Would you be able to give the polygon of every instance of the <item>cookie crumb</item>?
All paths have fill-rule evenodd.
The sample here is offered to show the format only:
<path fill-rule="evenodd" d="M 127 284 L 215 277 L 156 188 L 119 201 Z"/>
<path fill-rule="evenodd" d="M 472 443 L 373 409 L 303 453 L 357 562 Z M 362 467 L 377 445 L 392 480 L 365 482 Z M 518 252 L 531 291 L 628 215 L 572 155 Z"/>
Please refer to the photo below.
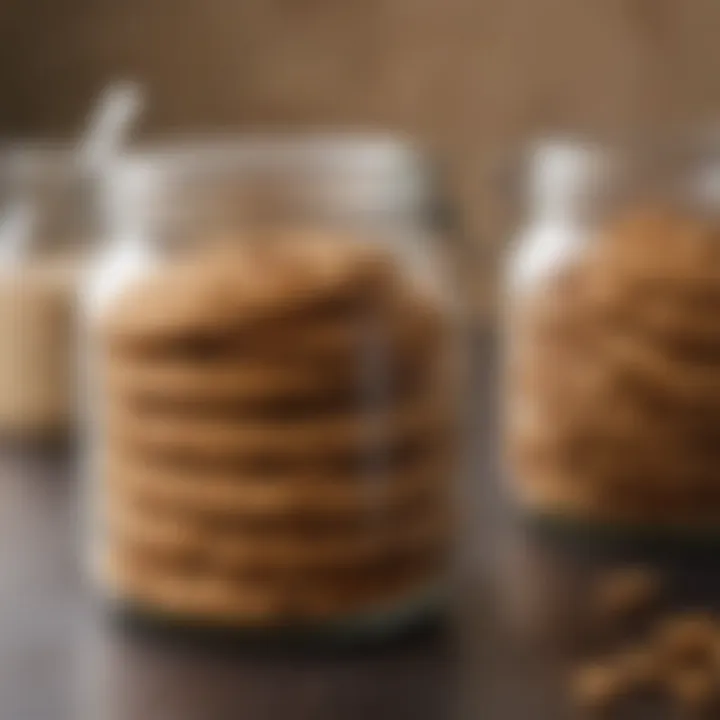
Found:
<path fill-rule="evenodd" d="M 718 680 L 714 671 L 709 668 L 682 668 L 675 671 L 666 678 L 666 686 L 678 709 L 686 717 L 701 717 L 717 706 L 718 694 Z"/>
<path fill-rule="evenodd" d="M 671 670 L 677 668 L 700 667 L 712 667 L 715 663 L 718 623 L 713 616 L 702 613 L 687 613 L 669 617 L 659 625 L 656 631 L 655 644 L 663 664 Z"/>
<path fill-rule="evenodd" d="M 574 706 L 579 710 L 586 712 L 599 712 L 608 709 L 621 699 L 625 691 L 625 684 L 621 673 L 616 665 L 612 663 L 594 662 L 577 667 L 573 672 L 570 689 Z"/>
<path fill-rule="evenodd" d="M 628 567 L 610 571 L 600 576 L 593 589 L 593 596 L 592 600 L 597 618 L 606 621 L 621 621 L 631 616 L 650 608 L 660 595 L 662 591 L 663 583 L 659 573 L 647 567 Z"/>
<path fill-rule="evenodd" d="M 632 647 L 620 653 L 615 660 L 615 666 L 623 681 L 624 685 L 633 690 L 644 690 L 654 687 L 659 677 L 659 665 L 656 651 L 650 646 L 640 646 Z"/>

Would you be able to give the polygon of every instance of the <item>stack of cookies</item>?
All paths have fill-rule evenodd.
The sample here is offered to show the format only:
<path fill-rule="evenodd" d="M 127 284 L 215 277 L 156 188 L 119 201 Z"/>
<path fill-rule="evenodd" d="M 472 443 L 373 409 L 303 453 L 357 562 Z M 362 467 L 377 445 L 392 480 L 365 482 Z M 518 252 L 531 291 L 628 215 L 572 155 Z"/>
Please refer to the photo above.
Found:
<path fill-rule="evenodd" d="M 602 519 L 670 523 L 720 522 L 720 329 L 720 231 L 714 223 L 676 210 L 654 208 L 635 211 L 611 225 L 568 265 L 517 300 L 509 360 L 509 452 L 513 472 L 524 499 L 544 509 L 584 514 Z"/>
<path fill-rule="evenodd" d="M 103 512 L 107 536 L 101 571 L 118 596 L 146 609 L 189 619 L 244 625 L 273 625 L 330 621 L 393 607 L 430 589 L 440 577 L 447 545 L 450 470 L 448 456 L 452 414 L 445 322 L 437 294 L 400 267 L 385 249 L 334 235 L 296 231 L 257 241 L 234 241 L 161 269 L 120 294 L 103 321 L 104 446 L 102 456 Z"/>

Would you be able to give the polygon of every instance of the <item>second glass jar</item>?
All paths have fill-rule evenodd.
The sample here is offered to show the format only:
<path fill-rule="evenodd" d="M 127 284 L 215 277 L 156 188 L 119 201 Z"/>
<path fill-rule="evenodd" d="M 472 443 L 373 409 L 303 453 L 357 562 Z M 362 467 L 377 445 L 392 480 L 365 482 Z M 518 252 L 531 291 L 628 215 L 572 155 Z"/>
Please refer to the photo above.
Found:
<path fill-rule="evenodd" d="M 530 182 L 531 216 L 511 255 L 506 303 L 505 452 L 512 485 L 526 509 L 554 518 L 636 526 L 720 529 L 720 481 L 717 470 L 720 429 L 720 332 L 716 320 L 720 302 L 720 164 L 716 146 L 693 143 L 633 153 L 619 149 L 558 141 L 540 145 L 532 158 Z"/>

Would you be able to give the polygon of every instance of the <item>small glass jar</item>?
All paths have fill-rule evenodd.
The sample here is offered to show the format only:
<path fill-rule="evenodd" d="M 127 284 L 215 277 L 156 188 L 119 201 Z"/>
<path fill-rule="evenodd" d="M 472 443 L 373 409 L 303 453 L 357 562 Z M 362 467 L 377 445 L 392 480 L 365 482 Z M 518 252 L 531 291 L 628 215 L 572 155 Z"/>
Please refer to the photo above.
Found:
<path fill-rule="evenodd" d="M 717 469 L 720 454 L 720 327 L 716 320 L 720 304 L 720 145 L 706 140 L 633 150 L 562 141 L 539 144 L 531 161 L 529 218 L 510 257 L 505 304 L 505 453 L 512 488 L 522 505 L 538 516 L 597 526 L 714 531 L 720 528 L 720 480 Z"/>
<path fill-rule="evenodd" d="M 310 137 L 302 138 L 250 138 L 226 144 L 157 147 L 122 160 L 115 171 L 110 196 L 115 237 L 92 273 L 84 302 L 89 325 L 89 451 L 94 575 L 103 591 L 124 609 L 174 624 L 247 630 L 392 629 L 428 610 L 445 586 L 453 479 L 458 348 L 453 284 L 432 213 L 435 197 L 424 159 L 406 146 L 386 139 Z"/>
<path fill-rule="evenodd" d="M 97 214 L 93 196 L 95 185 L 92 173 L 81 165 L 72 149 L 59 146 L 13 146 L 0 152 L 0 347 L 0 436 L 14 441 L 59 439 L 67 436 L 73 424 L 75 407 L 74 352 L 76 344 L 74 318 L 77 283 L 89 247 L 97 232 Z"/>

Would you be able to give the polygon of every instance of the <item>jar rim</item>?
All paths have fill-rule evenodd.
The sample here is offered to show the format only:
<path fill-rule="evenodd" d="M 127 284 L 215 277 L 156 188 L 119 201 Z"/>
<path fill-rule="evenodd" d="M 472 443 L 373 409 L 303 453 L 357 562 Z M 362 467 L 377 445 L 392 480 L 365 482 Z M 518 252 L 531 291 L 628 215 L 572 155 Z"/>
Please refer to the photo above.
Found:
<path fill-rule="evenodd" d="M 290 145 L 319 146 L 352 146 L 364 149 L 369 147 L 402 148 L 406 152 L 411 151 L 415 154 L 422 154 L 417 145 L 410 137 L 400 133 L 378 130 L 364 130 L 360 131 L 346 130 L 308 130 L 286 131 L 250 130 L 241 132 L 214 133 L 202 132 L 172 132 L 153 137 L 149 136 L 134 143 L 129 150 L 153 151 L 179 148 L 204 150 L 215 148 L 241 148 L 251 144 L 266 146 L 273 145 L 285 147 Z"/>
<path fill-rule="evenodd" d="M 0 145 L 0 172 L 27 178 L 73 182 L 81 178 L 89 178 L 97 173 L 83 161 L 76 144 L 64 141 L 42 140 L 33 141 L 7 142 Z"/>
<path fill-rule="evenodd" d="M 216 205 L 225 196 L 236 213 L 241 205 L 277 207 L 300 214 L 366 217 L 421 217 L 433 203 L 439 184 L 426 154 L 405 138 L 387 133 L 369 133 L 307 131 L 292 133 L 249 132 L 230 135 L 179 135 L 135 144 L 118 155 L 108 173 L 110 203 L 125 212 L 128 207 L 160 217 L 167 212 L 175 215 L 184 203 L 202 203 L 204 197 Z"/>
<path fill-rule="evenodd" d="M 127 169 L 156 174 L 191 172 L 199 167 L 210 169 L 257 162 L 266 168 L 305 170 L 320 168 L 329 171 L 377 174 L 400 176 L 424 172 L 429 159 L 425 151 L 409 138 L 384 132 L 328 132 L 324 131 L 282 132 L 250 132 L 224 135 L 198 134 L 178 134 L 140 141 L 127 148 L 118 159 Z"/>

